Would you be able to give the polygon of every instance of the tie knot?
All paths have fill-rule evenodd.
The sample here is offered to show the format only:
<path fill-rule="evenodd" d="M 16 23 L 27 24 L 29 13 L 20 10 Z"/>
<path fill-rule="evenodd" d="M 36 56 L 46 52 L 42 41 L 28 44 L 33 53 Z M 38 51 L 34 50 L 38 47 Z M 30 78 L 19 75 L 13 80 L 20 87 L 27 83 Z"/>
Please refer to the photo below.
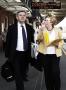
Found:
<path fill-rule="evenodd" d="M 22 25 L 21 24 L 22 30 L 25 30 L 24 26 Z"/>
<path fill-rule="evenodd" d="M 22 24 L 21 27 L 24 27 Z"/>

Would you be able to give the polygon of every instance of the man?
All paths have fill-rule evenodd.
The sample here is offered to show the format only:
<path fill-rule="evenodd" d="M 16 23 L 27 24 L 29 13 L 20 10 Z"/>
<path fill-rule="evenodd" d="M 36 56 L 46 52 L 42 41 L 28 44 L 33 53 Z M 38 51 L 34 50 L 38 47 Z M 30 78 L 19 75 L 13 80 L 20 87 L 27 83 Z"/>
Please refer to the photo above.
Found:
<path fill-rule="evenodd" d="M 33 40 L 33 36 L 34 30 L 33 29 L 29 24 L 25 23 L 26 19 L 26 12 L 24 11 L 19 11 L 16 15 L 17 23 L 14 24 L 9 27 L 8 30 L 6 41 L 6 43 L 5 56 L 9 58 L 9 59 L 12 63 L 14 67 L 16 77 L 15 82 L 16 80 L 16 89 L 19 90 L 24 90 L 24 78 L 27 76 L 25 76 L 27 72 L 29 62 L 31 51 L 31 43 Z"/>

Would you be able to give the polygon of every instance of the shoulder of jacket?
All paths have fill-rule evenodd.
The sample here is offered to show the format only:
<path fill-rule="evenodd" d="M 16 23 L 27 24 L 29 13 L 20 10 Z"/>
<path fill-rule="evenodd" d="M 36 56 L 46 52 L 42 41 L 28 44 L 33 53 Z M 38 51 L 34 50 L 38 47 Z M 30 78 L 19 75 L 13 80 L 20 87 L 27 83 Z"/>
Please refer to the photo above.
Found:
<path fill-rule="evenodd" d="M 62 30 L 58 27 L 54 27 L 53 29 L 58 32 Z"/>
<path fill-rule="evenodd" d="M 13 25 L 9 25 L 8 29 L 9 28 L 15 27 L 15 24 L 11 24 Z"/>
<path fill-rule="evenodd" d="M 53 29 L 55 32 L 56 33 L 62 33 L 62 30 L 58 27 L 54 27 Z"/>
<path fill-rule="evenodd" d="M 28 26 L 28 27 L 32 27 L 32 25 L 26 23 L 24 24 Z"/>

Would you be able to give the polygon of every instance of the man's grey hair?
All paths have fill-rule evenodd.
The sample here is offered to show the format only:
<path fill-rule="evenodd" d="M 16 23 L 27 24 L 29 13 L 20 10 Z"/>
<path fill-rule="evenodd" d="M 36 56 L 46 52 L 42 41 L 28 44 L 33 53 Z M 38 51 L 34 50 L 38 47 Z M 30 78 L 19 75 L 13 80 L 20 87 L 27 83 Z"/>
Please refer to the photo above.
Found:
<path fill-rule="evenodd" d="M 28 13 L 24 10 L 20 10 L 22 11 L 18 11 L 16 14 L 17 16 L 20 12 L 24 12 L 26 14 Z"/>

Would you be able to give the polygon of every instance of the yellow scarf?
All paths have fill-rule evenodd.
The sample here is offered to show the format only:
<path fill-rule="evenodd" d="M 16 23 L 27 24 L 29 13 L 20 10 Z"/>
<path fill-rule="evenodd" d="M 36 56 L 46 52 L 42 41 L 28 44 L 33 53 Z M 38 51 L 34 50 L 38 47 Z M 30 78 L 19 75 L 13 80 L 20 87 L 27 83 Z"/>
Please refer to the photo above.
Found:
<path fill-rule="evenodd" d="M 46 32 L 44 32 L 43 36 L 44 34 L 44 39 L 45 45 L 48 45 L 49 43 L 49 34 L 47 30 Z"/>

